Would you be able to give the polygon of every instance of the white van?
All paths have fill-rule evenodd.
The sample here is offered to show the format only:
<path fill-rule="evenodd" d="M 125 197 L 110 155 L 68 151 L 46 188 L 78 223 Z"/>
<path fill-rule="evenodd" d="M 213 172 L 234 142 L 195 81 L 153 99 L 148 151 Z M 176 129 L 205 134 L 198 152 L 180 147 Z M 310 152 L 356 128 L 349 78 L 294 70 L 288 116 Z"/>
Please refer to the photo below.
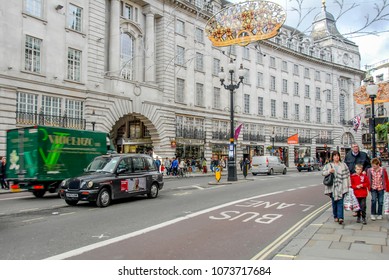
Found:
<path fill-rule="evenodd" d="M 258 174 L 265 174 L 272 175 L 275 173 L 280 173 L 285 174 L 287 173 L 287 169 L 286 167 L 277 156 L 254 156 L 252 159 L 252 166 L 251 171 L 254 176 Z"/>

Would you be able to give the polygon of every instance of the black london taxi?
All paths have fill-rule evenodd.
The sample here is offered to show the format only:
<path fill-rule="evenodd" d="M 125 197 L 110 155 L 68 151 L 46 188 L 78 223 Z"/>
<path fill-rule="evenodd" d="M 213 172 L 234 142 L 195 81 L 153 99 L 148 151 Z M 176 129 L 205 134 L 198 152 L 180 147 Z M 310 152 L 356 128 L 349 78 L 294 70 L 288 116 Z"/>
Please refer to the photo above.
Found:
<path fill-rule="evenodd" d="M 91 162 L 85 170 L 84 174 L 78 177 L 63 180 L 60 186 L 60 196 L 69 205 L 75 206 L 79 201 L 87 201 L 95 204 L 99 207 L 105 207 L 109 206 L 112 200 L 120 199 L 140 195 L 146 195 L 150 198 L 156 198 L 159 192 L 163 187 L 164 183 L 163 178 L 163 174 L 159 172 L 153 161 L 152 157 L 144 154 L 111 154 L 97 157 Z"/>

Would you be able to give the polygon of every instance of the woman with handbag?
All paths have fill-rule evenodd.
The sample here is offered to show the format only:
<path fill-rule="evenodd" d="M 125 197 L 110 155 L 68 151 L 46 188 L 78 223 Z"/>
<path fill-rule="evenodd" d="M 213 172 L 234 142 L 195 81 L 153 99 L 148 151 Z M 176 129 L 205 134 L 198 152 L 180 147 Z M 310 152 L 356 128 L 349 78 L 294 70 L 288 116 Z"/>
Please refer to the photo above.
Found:
<path fill-rule="evenodd" d="M 324 193 L 331 198 L 334 221 L 342 224 L 344 220 L 344 209 L 343 200 L 344 196 L 348 191 L 351 184 L 350 175 L 350 171 L 345 163 L 341 162 L 340 157 L 340 153 L 337 151 L 333 151 L 331 157 L 331 162 L 327 163 L 324 168 L 322 173 L 323 177 L 333 173 L 333 184 L 325 187 Z"/>

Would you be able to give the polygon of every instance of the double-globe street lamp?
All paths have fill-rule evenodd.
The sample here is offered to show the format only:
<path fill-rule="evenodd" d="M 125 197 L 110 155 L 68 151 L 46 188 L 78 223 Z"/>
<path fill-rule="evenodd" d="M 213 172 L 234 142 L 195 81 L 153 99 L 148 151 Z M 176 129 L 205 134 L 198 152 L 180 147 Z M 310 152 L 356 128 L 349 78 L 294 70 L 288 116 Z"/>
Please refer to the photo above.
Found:
<path fill-rule="evenodd" d="M 243 83 L 245 71 L 241 63 L 238 72 L 239 78 L 239 82 L 234 84 L 233 80 L 236 67 L 233 59 L 230 59 L 230 63 L 228 65 L 228 71 L 230 75 L 230 84 L 225 84 L 224 82 L 226 77 L 226 73 L 224 71 L 223 67 L 221 67 L 221 71 L 219 74 L 221 84 L 225 89 L 230 91 L 230 140 L 228 158 L 228 176 L 227 181 L 237 181 L 237 176 L 236 155 L 236 150 L 234 138 L 235 138 L 234 131 L 234 110 L 231 108 L 234 108 L 234 95 L 233 97 L 234 90 L 238 89 L 241 83 Z"/>
<path fill-rule="evenodd" d="M 378 85 L 372 83 L 366 86 L 366 91 L 370 98 L 371 102 L 371 123 L 370 128 L 372 136 L 372 157 L 375 158 L 376 156 L 376 152 L 375 125 L 375 110 L 374 106 L 375 98 L 377 97 L 378 89 Z"/>

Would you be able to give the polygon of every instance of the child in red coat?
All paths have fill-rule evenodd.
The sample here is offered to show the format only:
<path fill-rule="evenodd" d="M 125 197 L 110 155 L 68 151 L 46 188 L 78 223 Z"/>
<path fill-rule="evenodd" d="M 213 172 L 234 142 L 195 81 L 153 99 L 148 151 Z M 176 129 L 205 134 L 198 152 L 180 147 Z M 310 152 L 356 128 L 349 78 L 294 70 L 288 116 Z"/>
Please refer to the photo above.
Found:
<path fill-rule="evenodd" d="M 367 175 L 362 174 L 363 169 L 363 165 L 357 163 L 355 167 L 356 173 L 352 174 L 351 177 L 351 182 L 352 188 L 360 206 L 360 210 L 357 213 L 357 223 L 361 223 L 362 222 L 365 226 L 366 222 L 366 197 L 368 196 L 368 192 L 370 189 L 370 185 L 369 180 Z"/>

